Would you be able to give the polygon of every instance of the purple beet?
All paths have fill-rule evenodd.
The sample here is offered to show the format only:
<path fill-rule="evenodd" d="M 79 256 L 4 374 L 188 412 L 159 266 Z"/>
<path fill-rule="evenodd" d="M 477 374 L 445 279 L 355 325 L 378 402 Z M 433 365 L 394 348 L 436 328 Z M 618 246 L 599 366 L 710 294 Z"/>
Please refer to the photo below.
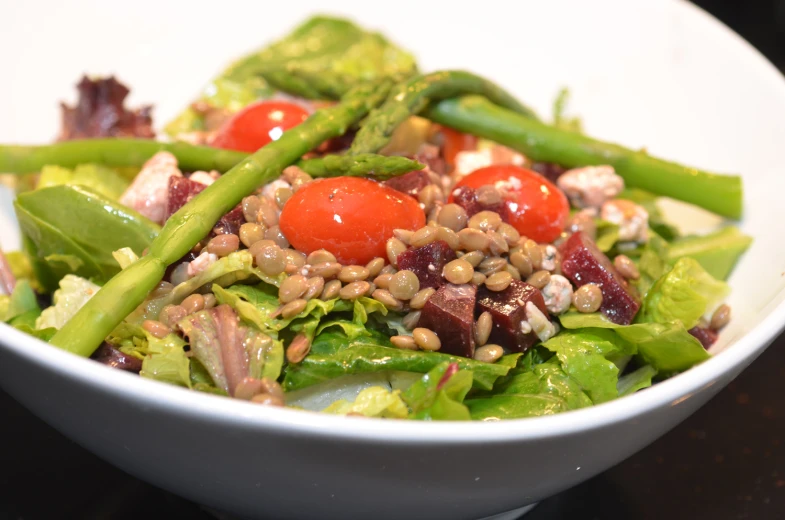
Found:
<path fill-rule="evenodd" d="M 630 324 L 640 308 L 640 300 L 635 289 L 621 276 L 608 257 L 598 249 L 593 241 L 583 232 L 574 233 L 561 247 L 562 259 L 562 273 L 579 287 L 588 283 L 596 283 L 602 291 L 603 299 L 600 309 L 612 322 L 623 325 Z"/>
<path fill-rule="evenodd" d="M 241 205 L 238 205 L 232 210 L 224 215 L 214 227 L 212 232 L 216 235 L 225 234 L 239 234 L 239 229 L 242 224 L 245 223 L 245 220 Z"/>
<path fill-rule="evenodd" d="M 433 330 L 442 342 L 440 352 L 465 357 L 472 358 L 475 350 L 474 327 L 474 311 L 477 294 L 477 288 L 469 284 L 460 285 L 446 284 L 437 290 L 429 299 L 423 309 L 417 327 L 423 327 Z"/>
<path fill-rule="evenodd" d="M 205 189 L 205 185 L 191 180 L 187 178 L 171 176 L 169 179 L 167 209 L 166 219 L 176 212 L 196 195 Z"/>
<path fill-rule="evenodd" d="M 456 258 L 456 254 L 445 241 L 439 240 L 417 248 L 410 248 L 399 255 L 397 259 L 400 270 L 409 270 L 414 272 L 418 277 L 420 284 L 420 288 L 438 288 L 446 283 L 442 276 L 443 267 L 448 263 Z"/>
<path fill-rule="evenodd" d="M 427 172 L 423 170 L 419 170 L 386 180 L 382 183 L 396 190 L 416 198 L 421 190 L 432 183 Z"/>
<path fill-rule="evenodd" d="M 503 202 L 491 205 L 483 205 L 478 200 L 476 190 L 467 186 L 462 186 L 453 190 L 452 197 L 452 202 L 464 208 L 468 215 L 471 216 L 479 212 L 484 210 L 496 212 L 501 216 L 503 220 L 507 221 L 506 215 L 507 215 L 506 207 Z"/>
<path fill-rule="evenodd" d="M 718 333 L 714 330 L 704 327 L 697 326 L 692 328 L 687 331 L 696 338 L 707 351 L 718 339 Z"/>
<path fill-rule="evenodd" d="M 484 285 L 479 289 L 477 299 L 477 313 L 490 312 L 493 320 L 493 326 L 489 341 L 498 344 L 515 351 L 524 352 L 538 342 L 538 336 L 528 327 L 522 329 L 521 322 L 528 322 L 525 309 L 526 303 L 531 302 L 539 308 L 545 316 L 549 316 L 542 294 L 537 288 L 525 282 L 513 280 L 509 287 L 503 291 L 498 292 L 490 291 Z"/>
<path fill-rule="evenodd" d="M 114 346 L 105 342 L 95 351 L 91 357 L 94 360 L 111 367 L 135 373 L 139 373 L 142 368 L 142 361 L 134 356 L 127 355 Z"/>
<path fill-rule="evenodd" d="M 532 170 L 533 170 L 542 175 L 555 184 L 560 176 L 567 170 L 561 166 L 554 163 L 549 163 L 540 162 L 532 164 Z"/>

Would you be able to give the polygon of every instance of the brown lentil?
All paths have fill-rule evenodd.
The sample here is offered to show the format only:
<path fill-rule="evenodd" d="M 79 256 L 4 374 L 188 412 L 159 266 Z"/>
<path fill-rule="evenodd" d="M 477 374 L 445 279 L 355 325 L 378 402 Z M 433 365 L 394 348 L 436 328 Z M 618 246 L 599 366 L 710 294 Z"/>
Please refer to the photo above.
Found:
<path fill-rule="evenodd" d="M 284 251 L 286 258 L 287 265 L 292 265 L 299 269 L 303 268 L 306 262 L 306 258 L 304 254 L 296 250 L 287 247 Z"/>
<path fill-rule="evenodd" d="M 504 290 L 508 288 L 512 281 L 512 276 L 506 271 L 502 271 L 489 275 L 485 282 L 485 286 L 490 290 L 495 292 L 499 292 Z"/>
<path fill-rule="evenodd" d="M 268 406 L 283 407 L 285 404 L 284 400 L 280 397 L 265 393 L 261 393 L 253 396 L 250 400 L 253 403 Z"/>
<path fill-rule="evenodd" d="M 264 239 L 265 229 L 261 224 L 246 222 L 240 226 L 239 233 L 240 240 L 246 247 L 250 247 L 254 243 Z"/>
<path fill-rule="evenodd" d="M 369 273 L 369 277 L 375 277 L 379 275 L 385 264 L 384 258 L 377 257 L 367 263 L 365 267 Z"/>
<path fill-rule="evenodd" d="M 526 282 L 531 285 L 541 290 L 550 282 L 551 274 L 547 271 L 541 270 L 535 272 L 527 278 Z"/>
<path fill-rule="evenodd" d="M 483 231 L 496 230 L 502 221 L 498 213 L 490 211 L 481 211 L 469 218 L 468 225 L 469 228 L 475 229 Z"/>
<path fill-rule="evenodd" d="M 188 275 L 188 262 L 183 262 L 173 269 L 172 273 L 170 276 L 171 283 L 175 286 L 186 281 L 190 278 Z"/>
<path fill-rule="evenodd" d="M 582 210 L 575 214 L 572 219 L 569 219 L 566 230 L 573 233 L 582 231 L 588 235 L 593 241 L 596 237 L 596 225 L 594 219 L 590 213 L 585 210 Z"/>
<path fill-rule="evenodd" d="M 290 184 L 297 178 L 301 176 L 307 175 L 307 173 L 303 170 L 297 166 L 292 165 L 284 169 L 280 178 Z"/>
<path fill-rule="evenodd" d="M 186 314 L 191 314 L 200 311 L 204 309 L 205 301 L 205 297 L 200 294 L 191 294 L 182 301 L 181 305 L 186 312 Z"/>
<path fill-rule="evenodd" d="M 421 315 L 421 311 L 412 311 L 405 315 L 402 320 L 402 323 L 405 328 L 409 330 L 413 330 L 416 327 Z"/>
<path fill-rule="evenodd" d="M 489 363 L 493 363 L 499 360 L 503 356 L 504 352 L 503 348 L 501 346 L 494 344 L 488 344 L 475 349 L 474 359 L 478 361 Z"/>
<path fill-rule="evenodd" d="M 363 281 L 354 281 L 341 288 L 338 295 L 343 299 L 348 300 L 353 300 L 363 296 L 369 292 L 370 288 L 370 283 Z"/>
<path fill-rule="evenodd" d="M 390 338 L 391 343 L 396 347 L 401 349 L 412 350 L 417 350 L 418 348 L 413 337 L 404 335 L 397 335 Z"/>
<path fill-rule="evenodd" d="M 464 208 L 453 203 L 442 206 L 437 218 L 437 222 L 441 225 L 457 232 L 465 228 L 468 221 L 468 216 Z"/>
<path fill-rule="evenodd" d="M 330 279 L 336 277 L 340 273 L 342 269 L 342 265 L 338 263 L 332 262 L 326 262 L 313 265 L 309 268 L 309 274 L 313 276 L 320 276 L 326 279 Z"/>
<path fill-rule="evenodd" d="M 246 377 L 235 387 L 233 396 L 238 399 L 249 400 L 255 396 L 262 392 L 263 385 L 261 380 L 256 378 Z"/>
<path fill-rule="evenodd" d="M 284 399 L 285 394 L 283 388 L 278 382 L 273 379 L 267 377 L 263 377 L 260 381 L 261 383 L 261 387 L 263 392 L 271 395 L 281 397 L 279 398 Z M 271 341 L 271 339 L 267 336 L 267 340 Z"/>
<path fill-rule="evenodd" d="M 280 310 L 282 318 L 287 319 L 292 318 L 300 314 L 305 309 L 307 305 L 307 301 L 303 299 L 295 299 L 285 304 Z"/>
<path fill-rule="evenodd" d="M 468 251 L 487 251 L 490 245 L 490 239 L 486 234 L 481 231 L 476 229 L 467 228 L 458 232 L 461 248 Z"/>
<path fill-rule="evenodd" d="M 283 209 L 285 204 L 293 194 L 292 188 L 286 187 L 281 187 L 275 190 L 274 197 L 275 201 L 279 209 Z"/>
<path fill-rule="evenodd" d="M 338 279 L 345 283 L 365 280 L 369 277 L 370 273 L 368 269 L 362 266 L 356 265 L 349 266 L 346 266 L 342 268 L 338 275 Z"/>
<path fill-rule="evenodd" d="M 504 238 L 510 248 L 511 247 L 519 243 L 520 237 L 520 233 L 511 225 L 503 221 L 499 226 L 496 232 Z"/>
<path fill-rule="evenodd" d="M 398 239 L 405 244 L 409 246 L 414 231 L 406 229 L 397 228 L 393 230 L 393 236 Z"/>
<path fill-rule="evenodd" d="M 286 350 L 286 358 L 289 363 L 299 363 L 306 357 L 310 350 L 311 346 L 310 340 L 303 334 L 297 334 L 294 338 Z"/>
<path fill-rule="evenodd" d="M 372 292 L 372 298 L 378 301 L 383 304 L 387 308 L 393 310 L 399 310 L 403 308 L 402 302 L 398 300 L 388 291 L 384 289 L 377 289 Z"/>
<path fill-rule="evenodd" d="M 505 271 L 510 274 L 513 279 L 516 280 L 520 281 L 522 278 L 520 273 L 517 268 L 516 268 L 512 265 L 508 263 L 505 267 Z"/>
<path fill-rule="evenodd" d="M 438 351 L 441 347 L 441 342 L 437 335 L 429 329 L 419 327 L 414 329 L 412 334 L 415 342 L 421 349 L 429 351 Z"/>
<path fill-rule="evenodd" d="M 300 188 L 312 181 L 312 178 L 306 173 L 304 172 L 296 178 L 291 182 L 291 188 L 293 192 L 297 192 Z"/>
<path fill-rule="evenodd" d="M 305 292 L 302 297 L 303 299 L 308 300 L 318 297 L 322 293 L 325 283 L 324 279 L 320 276 L 316 276 L 307 279 L 307 288 Z"/>
<path fill-rule="evenodd" d="M 468 283 L 471 281 L 474 271 L 473 266 L 468 262 L 462 259 L 457 259 L 450 262 L 444 266 L 442 274 L 445 279 L 454 284 L 463 284 Z"/>
<path fill-rule="evenodd" d="M 471 283 L 477 286 L 481 285 L 485 282 L 486 278 L 486 277 L 483 273 L 476 271 L 475 271 L 473 275 Z"/>
<path fill-rule="evenodd" d="M 420 287 L 419 280 L 414 272 L 407 270 L 402 270 L 395 274 L 391 279 L 388 290 L 389 290 L 395 298 L 402 300 L 409 300 L 418 292 Z"/>
<path fill-rule="evenodd" d="M 493 322 L 491 312 L 485 311 L 478 317 L 475 328 L 474 334 L 476 343 L 481 346 L 486 344 L 492 330 Z"/>
<path fill-rule="evenodd" d="M 392 265 L 388 264 L 384 266 L 384 268 L 380 271 L 379 275 L 389 274 L 394 275 L 397 271 L 396 267 Z"/>
<path fill-rule="evenodd" d="M 528 277 L 533 272 L 532 263 L 530 257 L 523 251 L 517 251 L 510 254 L 509 258 L 510 262 L 519 272 L 521 277 L 522 276 Z"/>
<path fill-rule="evenodd" d="M 486 185 L 478 188 L 476 192 L 477 198 L 477 202 L 481 205 L 486 207 L 496 205 L 502 202 L 502 195 L 493 185 Z"/>
<path fill-rule="evenodd" d="M 307 256 L 306 261 L 309 265 L 315 265 L 328 262 L 333 263 L 337 261 L 335 256 L 330 252 L 324 249 L 320 249 L 312 252 Z"/>
<path fill-rule="evenodd" d="M 341 282 L 338 280 L 332 280 L 325 283 L 320 299 L 327 301 L 338 297 L 340 291 L 342 286 Z"/>
<path fill-rule="evenodd" d="M 278 297 L 282 303 L 286 304 L 302 297 L 308 289 L 307 279 L 301 275 L 294 275 L 285 279 L 279 286 Z"/>
<path fill-rule="evenodd" d="M 242 199 L 242 209 L 245 220 L 251 223 L 257 223 L 260 221 L 261 201 L 257 196 L 251 195 Z"/>
<path fill-rule="evenodd" d="M 384 289 L 388 289 L 394 274 L 385 273 L 387 274 L 381 274 L 375 278 L 374 277 L 373 283 L 378 287 Z"/>
<path fill-rule="evenodd" d="M 215 307 L 217 300 L 214 294 L 207 294 L 205 295 L 204 296 L 204 309 L 209 309 Z"/>
<path fill-rule="evenodd" d="M 234 234 L 224 234 L 216 236 L 209 241 L 206 247 L 206 251 L 221 257 L 225 257 L 239 249 L 240 241 L 239 237 Z"/>
<path fill-rule="evenodd" d="M 487 234 L 490 240 L 490 250 L 492 254 L 496 255 L 500 255 L 509 251 L 509 246 L 506 240 L 501 235 L 494 231 L 488 231 Z"/>
<path fill-rule="evenodd" d="M 150 298 L 157 298 L 165 295 L 172 291 L 174 287 L 174 285 L 170 283 L 162 280 L 150 294 Z"/>
<path fill-rule="evenodd" d="M 418 195 L 418 199 L 425 211 L 429 211 L 435 207 L 435 205 L 444 201 L 444 195 L 440 187 L 433 184 L 429 184 L 419 191 Z"/>
<path fill-rule="evenodd" d="M 474 267 L 476 267 L 484 260 L 485 256 L 482 251 L 471 251 L 467 253 L 466 252 L 463 256 L 459 257 L 470 263 Z"/>
<path fill-rule="evenodd" d="M 269 240 L 263 239 L 252 243 L 248 250 L 255 258 L 262 250 L 262 249 L 268 246 L 276 246 L 275 242 Z"/>
<path fill-rule="evenodd" d="M 523 245 L 523 250 L 529 258 L 533 269 L 540 269 L 542 261 L 542 251 L 538 244 L 534 241 L 528 238 Z"/>
<path fill-rule="evenodd" d="M 429 299 L 435 292 L 435 288 L 426 288 L 419 291 L 413 296 L 409 302 L 409 306 L 411 309 L 418 310 L 423 308 Z"/>
<path fill-rule="evenodd" d="M 504 258 L 496 257 L 488 257 L 479 264 L 479 269 L 486 277 L 503 270 L 507 264 L 507 262 Z"/>
<path fill-rule="evenodd" d="M 267 228 L 278 225 L 278 208 L 270 201 L 265 197 L 258 198 L 261 202 L 259 216 L 260 222 L 264 224 Z"/>
<path fill-rule="evenodd" d="M 731 315 L 731 308 L 726 304 L 722 304 L 716 309 L 712 315 L 710 323 L 710 328 L 714 330 L 719 330 L 726 326 L 729 323 Z"/>
<path fill-rule="evenodd" d="M 614 259 L 614 265 L 618 271 L 625 279 L 636 280 L 640 278 L 640 273 L 637 267 L 631 259 L 625 255 L 619 254 Z"/>
<path fill-rule="evenodd" d="M 286 266 L 286 257 L 282 249 L 274 244 L 263 246 L 255 258 L 257 265 L 264 273 L 274 276 L 283 273 Z"/>
<path fill-rule="evenodd" d="M 391 265 L 397 266 L 397 257 L 407 249 L 407 246 L 402 241 L 394 237 L 387 240 L 386 245 L 386 251 L 388 259 Z"/>
<path fill-rule="evenodd" d="M 455 250 L 460 247 L 460 239 L 457 234 L 451 229 L 440 225 L 437 229 L 437 236 L 438 240 L 443 240 L 448 244 L 451 249 Z"/>
<path fill-rule="evenodd" d="M 441 211 L 441 204 L 437 205 L 428 213 L 427 220 L 428 225 L 433 225 L 438 226 L 438 217 Z"/>
<path fill-rule="evenodd" d="M 268 228 L 265 232 L 265 238 L 271 240 L 275 243 L 282 248 L 288 248 L 290 244 L 280 229 L 278 225 L 273 226 Z"/>
<path fill-rule="evenodd" d="M 179 305 L 166 305 L 161 311 L 159 315 L 159 321 L 168 327 L 172 328 L 181 320 L 189 314 L 183 306 Z"/>
<path fill-rule="evenodd" d="M 410 240 L 410 245 L 413 247 L 420 247 L 428 244 L 437 240 L 438 230 L 435 226 L 425 226 L 416 231 L 412 236 Z"/>
<path fill-rule="evenodd" d="M 172 331 L 169 327 L 159 321 L 155 320 L 146 320 L 142 323 L 142 327 L 154 337 L 160 339 L 166 337 Z"/>
<path fill-rule="evenodd" d="M 593 283 L 589 283 L 582 286 L 573 293 L 572 302 L 578 311 L 582 313 L 592 313 L 597 311 L 601 306 L 603 298 L 601 290 L 599 286 Z"/>

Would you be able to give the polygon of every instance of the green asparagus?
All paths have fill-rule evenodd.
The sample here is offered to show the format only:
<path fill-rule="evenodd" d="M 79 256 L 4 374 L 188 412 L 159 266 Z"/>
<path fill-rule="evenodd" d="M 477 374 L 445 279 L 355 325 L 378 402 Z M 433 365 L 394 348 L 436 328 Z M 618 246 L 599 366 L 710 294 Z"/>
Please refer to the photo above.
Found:
<path fill-rule="evenodd" d="M 317 112 L 302 124 L 284 133 L 280 139 L 262 148 L 238 164 L 173 215 L 150 246 L 148 253 L 115 276 L 52 338 L 51 343 L 64 349 L 83 356 L 89 356 L 121 321 L 137 307 L 162 279 L 167 266 L 181 258 L 208 234 L 217 221 L 257 187 L 277 177 L 283 168 L 295 162 L 304 154 L 325 140 L 345 133 L 349 126 L 355 123 L 383 100 L 390 89 L 389 81 L 376 85 L 364 85 L 351 90 L 338 105 Z"/>
<path fill-rule="evenodd" d="M 515 98 L 498 86 L 488 80 L 464 71 L 440 71 L 412 78 L 396 87 L 382 106 L 374 110 L 363 123 L 350 149 L 349 154 L 373 153 L 383 148 L 388 142 L 395 128 L 410 116 L 417 114 L 427 107 L 430 102 L 436 101 L 466 94 L 481 94 L 495 103 L 527 118 L 536 119 L 534 112 L 520 103 Z"/>
<path fill-rule="evenodd" d="M 414 160 L 398 156 L 385 156 L 374 154 L 360 154 L 358 155 L 329 155 L 319 158 L 300 161 L 298 166 L 313 177 L 360 176 L 369 176 L 378 180 L 382 180 L 414 171 L 424 169 L 424 165 Z"/>
<path fill-rule="evenodd" d="M 433 121 L 492 140 L 521 152 L 532 160 L 557 163 L 567 167 L 603 164 L 612 165 L 628 186 L 641 188 L 658 194 L 691 203 L 726 217 L 738 219 L 742 213 L 742 185 L 740 177 L 733 175 L 720 175 L 680 165 L 650 156 L 642 151 L 634 151 L 615 144 L 605 143 L 580 134 L 558 129 L 494 104 L 481 96 L 466 96 L 461 98 L 449 99 L 433 104 L 425 110 L 424 115 Z"/>

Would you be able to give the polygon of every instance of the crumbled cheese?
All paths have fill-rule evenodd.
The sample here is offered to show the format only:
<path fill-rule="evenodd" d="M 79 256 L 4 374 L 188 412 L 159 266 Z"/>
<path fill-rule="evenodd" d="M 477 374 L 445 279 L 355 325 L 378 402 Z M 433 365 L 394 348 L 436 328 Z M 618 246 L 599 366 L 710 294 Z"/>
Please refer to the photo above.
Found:
<path fill-rule="evenodd" d="M 141 170 L 132 183 L 121 196 L 120 203 L 138 212 L 156 223 L 162 224 L 166 216 L 169 180 L 172 177 L 183 177 L 177 166 L 177 159 L 170 152 L 159 152 L 146 162 Z"/>
<path fill-rule="evenodd" d="M 189 180 L 208 186 L 215 182 L 219 176 L 218 172 L 216 171 L 207 172 L 203 171 L 197 171 L 192 173 Z"/>
<path fill-rule="evenodd" d="M 598 208 L 607 201 L 618 195 L 624 187 L 624 180 L 616 174 L 612 166 L 602 165 L 604 166 L 590 166 L 568 170 L 558 178 L 557 185 L 567 196 L 575 207 L 579 208 L 590 207 Z"/>
<path fill-rule="evenodd" d="M 573 294 L 573 289 L 571 283 L 564 276 L 558 275 L 552 275 L 548 284 L 542 290 L 542 294 L 544 298 L 546 307 L 551 314 L 557 315 L 566 312 L 570 306 Z"/>
<path fill-rule="evenodd" d="M 520 325 L 520 327 L 521 333 L 526 334 L 530 333 L 532 330 L 531 324 L 527 321 L 525 320 L 521 320 Z"/>
<path fill-rule="evenodd" d="M 546 315 L 533 303 L 530 301 L 526 303 L 525 309 L 527 320 L 531 326 L 532 329 L 541 341 L 546 341 L 555 335 L 556 331 L 554 325 Z"/>
<path fill-rule="evenodd" d="M 643 207 L 630 201 L 618 199 L 609 201 L 603 204 L 600 214 L 602 219 L 619 226 L 619 240 L 623 241 L 646 242 L 648 238 L 648 213 Z"/>
<path fill-rule="evenodd" d="M 543 255 L 540 266 L 542 270 L 545 270 L 551 272 L 555 271 L 557 266 L 556 266 L 558 254 L 558 251 L 555 246 L 548 244 L 543 249 Z"/>
<path fill-rule="evenodd" d="M 217 255 L 204 251 L 195 259 L 188 264 L 187 273 L 188 277 L 193 277 L 207 269 L 218 260 Z"/>

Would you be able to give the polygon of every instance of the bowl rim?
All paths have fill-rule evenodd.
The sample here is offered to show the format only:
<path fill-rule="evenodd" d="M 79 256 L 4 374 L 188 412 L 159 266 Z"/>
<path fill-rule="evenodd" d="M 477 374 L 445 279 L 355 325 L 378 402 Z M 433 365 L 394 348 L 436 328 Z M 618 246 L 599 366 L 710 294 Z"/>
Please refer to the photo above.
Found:
<path fill-rule="evenodd" d="M 641 392 L 591 407 L 548 416 L 488 422 L 461 422 L 458 428 L 453 421 L 430 423 L 373 419 L 354 420 L 346 417 L 283 408 L 265 407 L 238 400 L 196 392 L 145 378 L 99 364 L 64 351 L 0 322 L 0 348 L 76 383 L 126 401 L 132 401 L 150 410 L 160 410 L 172 415 L 213 422 L 220 422 L 248 430 L 278 430 L 286 433 L 358 442 L 430 445 L 476 444 L 494 442 L 520 442 L 571 435 L 583 431 L 600 429 L 657 408 L 677 405 L 715 385 L 722 376 L 745 367 L 764 350 L 785 326 L 785 301 L 780 301 L 764 319 L 730 346 L 703 363 Z M 676 0 L 673 7 L 713 25 L 735 40 L 758 71 L 758 80 L 775 85 L 785 96 L 785 77 L 749 43 L 701 8 L 684 0 Z M 774 302 L 784 290 L 772 297 Z M 352 421 L 347 429 L 347 420 Z"/>

